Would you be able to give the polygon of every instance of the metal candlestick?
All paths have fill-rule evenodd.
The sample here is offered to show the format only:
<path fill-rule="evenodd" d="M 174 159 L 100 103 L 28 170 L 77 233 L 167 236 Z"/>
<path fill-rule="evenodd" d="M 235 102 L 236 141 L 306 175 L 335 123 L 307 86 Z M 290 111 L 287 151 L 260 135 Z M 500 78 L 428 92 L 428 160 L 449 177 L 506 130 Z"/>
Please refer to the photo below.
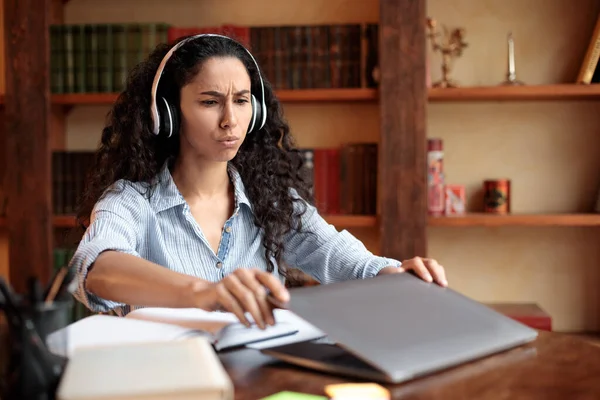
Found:
<path fill-rule="evenodd" d="M 442 79 L 431 86 L 435 87 L 444 88 L 458 87 L 458 84 L 449 78 L 453 59 L 461 56 L 464 48 L 467 47 L 467 43 L 463 41 L 464 29 L 458 28 L 449 31 L 445 26 L 443 27 L 444 35 L 443 43 L 438 42 L 438 38 L 441 34 L 437 32 L 437 22 L 431 18 L 427 19 L 428 36 L 431 40 L 432 50 L 441 52 L 442 58 Z"/>
<path fill-rule="evenodd" d="M 502 85 L 524 85 L 524 83 L 516 78 L 515 56 L 514 51 L 514 40 L 511 32 L 509 32 L 507 42 L 508 40 L 508 69 L 506 81 L 502 82 Z"/>

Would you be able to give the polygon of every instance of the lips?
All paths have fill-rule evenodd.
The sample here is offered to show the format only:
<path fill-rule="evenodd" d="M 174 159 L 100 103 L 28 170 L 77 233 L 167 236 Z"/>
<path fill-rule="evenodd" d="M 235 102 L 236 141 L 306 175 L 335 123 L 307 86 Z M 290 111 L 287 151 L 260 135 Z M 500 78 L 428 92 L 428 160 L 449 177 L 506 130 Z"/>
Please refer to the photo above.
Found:
<path fill-rule="evenodd" d="M 229 149 L 233 149 L 237 147 L 238 146 L 237 144 L 239 140 L 239 138 L 234 136 L 228 136 L 218 140 L 219 145 L 224 147 L 225 148 Z"/>
<path fill-rule="evenodd" d="M 234 142 L 240 139 L 238 138 L 240 137 L 231 136 L 227 136 L 227 137 L 219 139 L 219 142 Z"/>

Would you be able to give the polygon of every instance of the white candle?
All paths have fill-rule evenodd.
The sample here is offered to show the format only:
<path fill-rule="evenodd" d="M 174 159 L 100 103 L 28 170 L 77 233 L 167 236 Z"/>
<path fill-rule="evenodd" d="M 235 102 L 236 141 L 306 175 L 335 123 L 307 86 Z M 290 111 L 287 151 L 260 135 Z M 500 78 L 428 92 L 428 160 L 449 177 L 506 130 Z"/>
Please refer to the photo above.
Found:
<path fill-rule="evenodd" d="M 512 33 L 509 33 L 508 38 L 508 42 L 509 62 L 509 72 L 510 76 L 514 76 L 515 72 L 515 68 L 514 49 L 514 43 L 512 35 Z"/>

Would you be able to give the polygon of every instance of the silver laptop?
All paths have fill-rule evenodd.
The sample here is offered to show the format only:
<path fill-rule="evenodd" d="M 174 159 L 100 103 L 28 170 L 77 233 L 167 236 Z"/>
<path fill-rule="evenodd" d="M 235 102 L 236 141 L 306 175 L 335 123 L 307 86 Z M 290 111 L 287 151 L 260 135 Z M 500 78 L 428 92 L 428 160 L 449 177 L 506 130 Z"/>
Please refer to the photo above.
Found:
<path fill-rule="evenodd" d="M 449 288 L 444 288 L 434 283 L 428 283 L 408 273 L 324 285 L 290 289 L 289 309 L 327 334 L 327 338 L 277 346 L 260 350 L 265 354 L 289 363 L 321 371 L 386 383 L 399 383 L 506 350 L 536 340 L 537 331 L 507 317 Z"/>

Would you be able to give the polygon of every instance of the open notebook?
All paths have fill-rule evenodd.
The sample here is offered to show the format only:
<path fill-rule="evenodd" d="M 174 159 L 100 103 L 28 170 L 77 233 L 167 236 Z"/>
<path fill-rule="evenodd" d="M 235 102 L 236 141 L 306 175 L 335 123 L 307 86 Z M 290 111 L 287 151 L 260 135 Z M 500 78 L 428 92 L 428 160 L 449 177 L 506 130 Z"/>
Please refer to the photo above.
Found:
<path fill-rule="evenodd" d="M 49 335 L 46 342 L 51 352 L 68 358 L 78 348 L 113 345 L 181 340 L 196 336 L 204 336 L 210 341 L 216 351 L 242 346 L 262 348 L 300 341 L 323 337 L 325 334 L 290 311 L 281 309 L 274 310 L 276 324 L 263 330 L 253 324 L 249 329 L 239 322 L 234 314 L 221 312 L 208 312 L 200 309 L 142 308 L 131 312 L 125 317 L 98 315 L 87 317 Z"/>

